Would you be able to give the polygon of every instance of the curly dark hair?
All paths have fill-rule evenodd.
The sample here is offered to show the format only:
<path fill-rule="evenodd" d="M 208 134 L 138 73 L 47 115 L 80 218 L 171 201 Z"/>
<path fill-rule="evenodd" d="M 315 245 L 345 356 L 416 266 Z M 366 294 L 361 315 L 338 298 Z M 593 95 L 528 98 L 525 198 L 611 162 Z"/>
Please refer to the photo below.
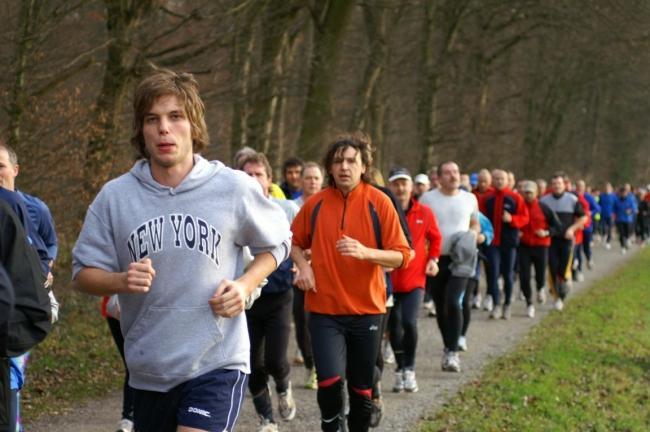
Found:
<path fill-rule="evenodd" d="M 353 148 L 360 154 L 362 163 L 366 169 L 362 175 L 361 180 L 367 183 L 371 183 L 369 172 L 373 162 L 373 158 L 372 154 L 374 150 L 372 144 L 370 136 L 362 132 L 359 131 L 351 133 L 346 133 L 338 135 L 329 146 L 323 161 L 323 165 L 327 174 L 329 186 L 335 186 L 335 181 L 330 172 L 335 157 L 339 156 L 348 148 Z"/>

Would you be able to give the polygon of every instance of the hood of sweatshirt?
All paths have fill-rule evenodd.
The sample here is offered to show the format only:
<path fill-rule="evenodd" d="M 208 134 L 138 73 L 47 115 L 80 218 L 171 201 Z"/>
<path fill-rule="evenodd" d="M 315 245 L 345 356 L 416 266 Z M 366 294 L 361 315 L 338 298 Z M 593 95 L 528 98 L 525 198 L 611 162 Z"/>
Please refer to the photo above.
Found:
<path fill-rule="evenodd" d="M 224 168 L 224 164 L 218 161 L 208 161 L 198 154 L 194 154 L 194 165 L 191 170 L 178 186 L 174 188 L 160 184 L 153 177 L 151 171 L 151 165 L 149 161 L 144 159 L 139 160 L 135 163 L 130 172 L 142 185 L 145 189 L 156 195 L 161 195 L 165 194 L 176 195 L 191 191 L 203 185 L 209 181 L 219 173 Z"/>

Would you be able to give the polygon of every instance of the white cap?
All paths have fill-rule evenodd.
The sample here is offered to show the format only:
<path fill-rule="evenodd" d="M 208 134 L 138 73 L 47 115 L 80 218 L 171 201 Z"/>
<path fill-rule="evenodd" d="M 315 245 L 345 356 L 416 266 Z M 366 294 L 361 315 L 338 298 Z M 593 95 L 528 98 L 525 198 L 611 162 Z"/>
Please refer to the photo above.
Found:
<path fill-rule="evenodd" d="M 422 173 L 419 174 L 414 177 L 414 183 L 418 183 L 426 185 L 430 185 L 430 181 L 427 175 Z"/>

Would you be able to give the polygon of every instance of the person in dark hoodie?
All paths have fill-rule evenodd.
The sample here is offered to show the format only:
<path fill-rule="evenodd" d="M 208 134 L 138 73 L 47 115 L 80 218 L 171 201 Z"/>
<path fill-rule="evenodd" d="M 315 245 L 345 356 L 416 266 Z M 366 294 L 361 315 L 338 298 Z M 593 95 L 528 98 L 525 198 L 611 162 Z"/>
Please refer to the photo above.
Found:
<path fill-rule="evenodd" d="M 13 309 L 14 297 L 13 287 L 9 278 L 4 269 L 3 265 L 0 262 L 0 352 L 6 352 L 6 340 L 8 333 L 8 324 L 10 315 Z M 15 431 L 15 427 L 11 418 L 13 418 L 11 404 L 12 398 L 10 386 L 10 367 L 9 360 L 0 355 L 0 430 L 11 430 L 10 427 Z"/>
<path fill-rule="evenodd" d="M 290 367 L 287 357 L 287 352 L 291 330 L 291 316 L 293 300 L 293 262 L 286 259 L 268 278 L 268 282 L 262 289 L 260 296 L 246 313 L 251 347 L 251 375 L 249 381 L 249 387 L 257 414 L 260 416 L 261 427 L 270 430 L 277 426 L 273 413 L 269 384 L 269 376 L 273 377 L 278 397 L 278 409 L 281 419 L 288 422 L 296 416 L 296 406 L 292 393 L 292 387 L 289 379 Z M 299 209 L 293 201 L 276 199 L 269 196 L 272 180 L 271 167 L 265 155 L 260 152 L 242 159 L 242 170 L 261 184 L 263 195 L 282 208 L 289 223 L 293 221 Z"/>
<path fill-rule="evenodd" d="M 551 234 L 551 243 L 549 249 L 549 257 L 550 287 L 555 298 L 554 306 L 558 310 L 562 310 L 570 285 L 573 244 L 576 231 L 584 227 L 588 219 L 586 211 L 576 195 L 569 193 L 566 189 L 565 175 L 561 172 L 556 172 L 551 179 L 551 194 L 545 195 L 538 201 L 554 211 L 561 223 L 561 228 L 555 232 Z"/>
<path fill-rule="evenodd" d="M 73 252 L 73 286 L 78 290 L 98 296 L 118 294 L 122 332 L 125 338 L 125 356 L 134 393 L 134 430 L 144 432 L 232 430 L 237 420 L 250 367 L 250 350 L 244 310 L 247 299 L 267 276 L 289 256 L 291 233 L 283 210 L 265 197 L 258 183 L 243 172 L 233 170 L 216 161 L 209 162 L 198 154 L 209 144 L 203 104 L 198 91 L 198 84 L 191 74 L 159 69 L 138 83 L 133 100 L 134 116 L 131 142 L 141 157 L 129 172 L 106 184 L 90 206 Z M 244 272 L 244 246 L 250 247 L 254 259 Z"/>

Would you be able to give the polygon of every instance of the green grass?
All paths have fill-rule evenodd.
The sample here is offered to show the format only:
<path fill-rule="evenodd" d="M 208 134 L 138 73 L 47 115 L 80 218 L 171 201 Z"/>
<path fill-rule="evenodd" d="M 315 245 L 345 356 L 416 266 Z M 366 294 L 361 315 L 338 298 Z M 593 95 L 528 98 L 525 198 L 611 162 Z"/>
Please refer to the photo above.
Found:
<path fill-rule="evenodd" d="M 99 298 L 76 293 L 54 286 L 61 305 L 61 315 L 50 336 L 33 350 L 27 368 L 27 381 L 22 394 L 22 417 L 24 422 L 28 424 L 41 416 L 55 415 L 72 409 L 76 403 L 88 398 L 104 395 L 121 387 L 123 376 L 123 367 L 106 323 L 101 316 L 99 306 Z"/>
<path fill-rule="evenodd" d="M 489 365 L 479 380 L 467 386 L 455 396 L 430 421 L 421 423 L 420 432 L 441 431 L 650 431 L 650 248 L 645 250 L 615 273 L 599 281 L 590 289 L 569 302 L 563 313 L 553 313 L 546 318 L 514 352 L 499 359 Z"/>

